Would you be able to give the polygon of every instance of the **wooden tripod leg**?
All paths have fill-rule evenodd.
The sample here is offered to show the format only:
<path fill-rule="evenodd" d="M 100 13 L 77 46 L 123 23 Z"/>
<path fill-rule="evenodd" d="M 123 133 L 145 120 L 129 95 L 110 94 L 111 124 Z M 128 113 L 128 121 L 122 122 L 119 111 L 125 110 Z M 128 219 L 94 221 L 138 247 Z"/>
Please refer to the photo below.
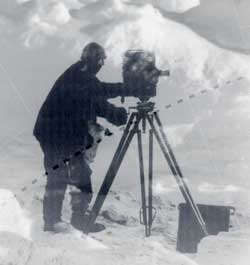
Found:
<path fill-rule="evenodd" d="M 184 178 L 181 170 L 175 157 L 171 147 L 169 143 L 166 135 L 163 129 L 163 127 L 158 114 L 159 113 L 155 112 L 154 115 L 155 118 L 161 135 L 165 145 L 167 148 L 170 156 L 173 162 L 175 168 L 180 178 L 180 180 L 182 183 L 183 187 L 186 191 L 187 195 L 194 206 L 194 209 L 199 217 L 204 227 L 205 225 L 205 223 L 201 214 L 193 199 L 191 194 L 188 188 Z"/>
<path fill-rule="evenodd" d="M 138 124 L 140 120 L 136 117 L 137 119 L 132 129 L 133 130 L 129 130 L 133 121 L 134 117 L 136 116 L 135 113 L 132 113 L 126 128 L 115 153 L 111 163 L 105 177 L 94 204 L 91 210 L 89 218 L 87 227 L 85 233 L 89 233 L 99 213 L 108 193 L 111 187 L 115 177 L 117 173 L 130 144 L 135 133 L 138 129 Z"/>
<path fill-rule="evenodd" d="M 142 218 L 143 222 L 142 222 L 145 226 L 145 235 L 148 236 L 149 236 L 148 221 L 147 211 L 146 198 L 145 179 L 144 171 L 143 154 L 142 145 L 141 130 L 139 130 L 137 131 L 138 147 L 139 165 L 140 171 L 140 176 L 141 192 L 142 210 Z"/>
<path fill-rule="evenodd" d="M 165 145 L 164 147 L 164 143 L 161 138 L 160 135 L 156 129 L 152 119 L 148 116 L 147 118 L 155 136 L 158 143 L 167 162 L 173 175 L 186 202 L 192 210 L 194 214 L 194 215 L 198 222 L 202 231 L 203 231 L 204 235 L 208 235 L 208 233 L 206 229 L 205 223 L 196 204 L 195 204 L 190 192 L 189 191 L 185 182 L 184 179 L 179 176 L 175 166 L 172 162 L 171 158 L 170 158 L 167 150 Z"/>
<path fill-rule="evenodd" d="M 153 188 L 152 190 L 153 182 L 153 132 L 151 128 L 149 131 L 149 172 L 148 170 L 149 179 L 148 202 L 149 220 L 149 236 L 151 233 L 151 228 L 153 220 L 153 212 L 152 214 L 153 206 Z"/>

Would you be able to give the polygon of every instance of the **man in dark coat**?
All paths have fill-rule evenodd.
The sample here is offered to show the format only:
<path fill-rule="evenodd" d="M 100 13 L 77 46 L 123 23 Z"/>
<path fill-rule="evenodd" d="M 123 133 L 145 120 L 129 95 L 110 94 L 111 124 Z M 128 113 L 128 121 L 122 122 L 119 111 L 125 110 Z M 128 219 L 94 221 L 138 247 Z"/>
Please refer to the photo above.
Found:
<path fill-rule="evenodd" d="M 78 229 L 84 230 L 84 223 L 85 213 L 92 198 L 91 171 L 84 158 L 84 149 L 91 147 L 93 143 L 93 138 L 89 133 L 88 123 L 96 122 L 97 117 L 103 117 L 116 126 L 125 125 L 127 118 L 127 114 L 124 108 L 114 106 L 108 102 L 108 98 L 112 98 L 123 94 L 123 85 L 120 83 L 107 83 L 101 82 L 97 79 L 96 75 L 103 65 L 106 57 L 104 50 L 98 43 L 89 43 L 83 50 L 81 60 L 69 67 L 57 80 L 48 95 L 39 112 L 33 134 L 39 142 L 44 153 L 44 164 L 47 174 L 47 180 L 43 204 L 44 231 L 52 231 L 63 230 L 65 226 L 61 219 L 62 206 L 65 193 L 68 183 L 78 188 L 78 191 L 71 192 L 71 197 L 72 211 L 71 224 Z M 103 230 L 105 228 L 99 224 L 93 227 L 93 232 Z"/>

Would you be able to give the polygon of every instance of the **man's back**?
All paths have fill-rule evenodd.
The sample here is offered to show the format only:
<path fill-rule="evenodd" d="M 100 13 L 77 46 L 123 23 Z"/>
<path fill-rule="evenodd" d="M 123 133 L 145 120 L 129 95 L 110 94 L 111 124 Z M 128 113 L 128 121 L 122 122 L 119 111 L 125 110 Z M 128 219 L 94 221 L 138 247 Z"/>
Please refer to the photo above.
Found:
<path fill-rule="evenodd" d="M 51 140 L 55 143 L 62 143 L 67 144 L 67 142 L 76 143 L 74 144 L 80 145 L 84 143 L 84 137 L 87 133 L 87 120 L 96 117 L 92 117 L 90 112 L 91 108 L 91 86 L 95 86 L 94 75 L 93 77 L 89 74 L 81 70 L 83 64 L 79 61 L 68 68 L 57 80 L 49 93 L 40 110 L 37 119 L 34 130 L 34 134 L 40 142 L 46 142 Z"/>
<path fill-rule="evenodd" d="M 123 108 L 116 107 L 108 102 L 107 99 L 110 98 L 115 97 L 121 94 L 122 84 L 118 83 L 114 84 L 100 82 L 94 74 L 86 70 L 82 61 L 79 61 L 71 66 L 58 78 L 47 97 L 40 110 L 37 119 L 34 130 L 34 135 L 40 143 L 62 145 L 71 149 L 77 149 L 90 143 L 91 139 L 88 133 L 88 121 L 96 121 L 97 116 L 106 118 L 110 122 L 117 126 L 122 125 L 126 122 L 127 117 L 126 110 Z"/>

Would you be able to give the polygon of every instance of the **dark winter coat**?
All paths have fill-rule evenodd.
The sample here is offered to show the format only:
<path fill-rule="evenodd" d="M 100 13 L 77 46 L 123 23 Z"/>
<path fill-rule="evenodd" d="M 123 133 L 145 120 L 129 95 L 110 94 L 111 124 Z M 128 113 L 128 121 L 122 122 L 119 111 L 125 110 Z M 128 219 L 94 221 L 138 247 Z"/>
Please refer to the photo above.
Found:
<path fill-rule="evenodd" d="M 103 117 L 113 124 L 119 126 L 126 123 L 127 115 L 125 109 L 116 107 L 108 102 L 107 99 L 122 95 L 122 83 L 116 83 L 116 84 L 100 82 L 95 75 L 88 72 L 83 69 L 83 63 L 78 61 L 67 69 L 58 79 L 55 83 L 42 106 L 39 112 L 33 133 L 42 146 L 50 147 L 55 145 L 59 147 L 62 147 L 70 152 L 77 150 L 91 142 L 91 138 L 88 133 L 88 121 L 92 120 L 95 121 L 97 117 Z"/>

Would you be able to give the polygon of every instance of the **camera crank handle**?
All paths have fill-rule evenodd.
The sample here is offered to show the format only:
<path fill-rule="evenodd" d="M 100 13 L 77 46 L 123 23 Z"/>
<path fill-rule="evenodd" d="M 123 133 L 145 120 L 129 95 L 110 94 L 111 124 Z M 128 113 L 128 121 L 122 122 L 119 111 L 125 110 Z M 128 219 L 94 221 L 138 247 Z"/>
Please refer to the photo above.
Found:
<path fill-rule="evenodd" d="M 160 76 L 170 76 L 170 71 L 168 70 L 160 70 L 159 73 Z"/>

